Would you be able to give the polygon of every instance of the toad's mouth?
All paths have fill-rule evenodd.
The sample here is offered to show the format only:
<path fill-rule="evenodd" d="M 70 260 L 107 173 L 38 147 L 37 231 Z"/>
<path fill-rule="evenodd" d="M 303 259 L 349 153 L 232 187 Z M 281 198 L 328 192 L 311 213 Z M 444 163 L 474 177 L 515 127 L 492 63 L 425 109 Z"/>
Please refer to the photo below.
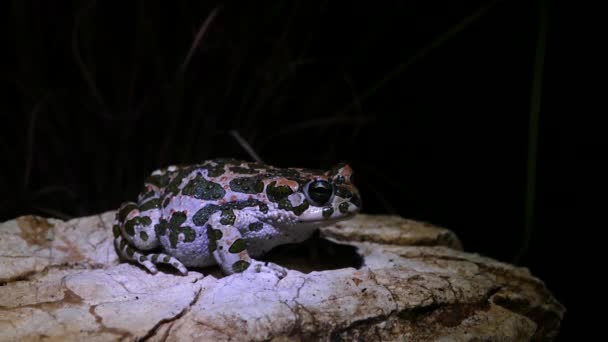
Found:
<path fill-rule="evenodd" d="M 323 215 L 321 208 L 318 208 L 321 210 L 313 210 L 303 214 L 295 220 L 299 223 L 309 223 L 314 224 L 318 226 L 323 226 L 333 224 L 337 222 L 349 219 L 356 215 L 360 210 L 357 208 L 353 210 L 342 212 L 338 210 L 332 210 L 331 214 Z"/>

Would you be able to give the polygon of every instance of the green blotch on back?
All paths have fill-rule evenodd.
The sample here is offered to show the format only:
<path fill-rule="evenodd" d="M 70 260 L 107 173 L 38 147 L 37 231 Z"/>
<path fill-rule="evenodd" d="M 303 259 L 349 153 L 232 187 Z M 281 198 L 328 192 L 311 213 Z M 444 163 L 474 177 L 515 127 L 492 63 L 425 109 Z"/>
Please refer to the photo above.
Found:
<path fill-rule="evenodd" d="M 233 179 L 229 182 L 230 187 L 232 191 L 237 192 L 249 194 L 255 194 L 260 193 L 264 190 L 264 185 L 260 177 L 254 176 L 256 177 L 241 177 Z"/>
<path fill-rule="evenodd" d="M 135 232 L 135 226 L 149 226 L 152 222 L 153 221 L 149 218 L 151 217 L 143 216 L 137 216 L 132 219 L 126 222 L 124 226 L 124 232 L 130 236 L 134 236 Z"/>
<path fill-rule="evenodd" d="M 344 202 L 339 205 L 339 211 L 342 213 L 346 213 L 348 212 L 349 204 L 348 202 Z"/>
<path fill-rule="evenodd" d="M 239 253 L 246 249 L 246 242 L 242 239 L 237 239 L 229 248 L 229 252 L 234 254 Z"/>
<path fill-rule="evenodd" d="M 172 172 L 171 175 L 172 176 L 171 180 L 165 188 L 165 194 L 169 194 L 170 193 L 174 194 L 174 195 L 179 193 L 179 187 L 184 179 L 186 177 L 192 172 L 192 168 L 188 167 L 181 169 L 178 171 Z"/>
<path fill-rule="evenodd" d="M 237 165 L 241 163 L 235 159 L 229 158 L 215 158 L 217 159 L 210 160 L 203 164 L 200 168 L 207 170 L 209 177 L 218 177 L 224 174 L 225 170 L 225 166 L 230 164 Z"/>
<path fill-rule="evenodd" d="M 248 199 L 248 200 L 232 202 L 222 205 L 222 208 L 225 209 L 227 208 L 240 210 L 249 207 L 253 207 L 258 206 L 259 210 L 264 213 L 267 213 L 269 208 L 266 204 L 258 200 L 254 199 Z"/>
<path fill-rule="evenodd" d="M 240 260 L 233 263 L 232 268 L 232 270 L 236 273 L 240 273 L 246 270 L 250 265 L 250 263 L 246 261 L 242 260 Z"/>
<path fill-rule="evenodd" d="M 276 185 L 276 181 L 272 181 L 266 188 L 266 193 L 269 200 L 273 202 L 278 202 L 283 199 L 287 197 L 293 193 L 292 189 L 288 186 L 284 185 L 278 186 L 274 186 Z"/>
<path fill-rule="evenodd" d="M 273 168 L 269 168 L 266 172 L 266 176 L 271 177 L 282 177 L 290 179 L 293 178 L 301 178 L 302 176 L 298 170 L 286 168 L 284 169 Z"/>
<path fill-rule="evenodd" d="M 137 206 L 133 203 L 129 203 L 121 208 L 118 213 L 118 218 L 120 222 L 124 222 L 127 216 L 132 210 L 137 209 Z"/>
<path fill-rule="evenodd" d="M 141 212 L 152 209 L 159 209 L 160 207 L 160 200 L 159 198 L 155 198 L 146 202 L 139 207 L 140 212 Z"/>
<path fill-rule="evenodd" d="M 203 226 L 208 220 L 210 216 L 216 212 L 221 210 L 221 207 L 217 205 L 213 204 L 210 204 L 198 210 L 194 215 L 192 219 L 193 223 L 197 226 Z"/>
<path fill-rule="evenodd" d="M 148 177 L 145 181 L 145 183 L 148 183 L 154 185 L 159 188 L 166 187 L 168 184 L 170 179 L 169 176 L 169 172 L 165 169 L 162 175 L 152 175 Z"/>
<path fill-rule="evenodd" d="M 234 224 L 236 217 L 232 209 L 226 209 L 228 210 L 223 210 L 221 214 L 220 223 L 226 225 L 234 225 Z"/>
<path fill-rule="evenodd" d="M 233 167 L 229 167 L 229 170 L 235 173 L 246 174 L 255 174 L 259 172 L 259 171 L 252 169 L 239 166 L 235 166 Z"/>
<path fill-rule="evenodd" d="M 144 241 L 147 241 L 149 237 L 148 235 L 145 231 L 141 231 L 140 234 L 140 239 Z"/>
<path fill-rule="evenodd" d="M 269 209 L 267 205 L 259 200 L 253 199 L 250 199 L 242 201 L 230 202 L 222 205 L 210 204 L 198 210 L 194 215 L 192 219 L 193 223 L 197 226 L 203 226 L 208 220 L 210 216 L 216 212 L 230 209 L 235 210 L 240 210 L 249 207 L 253 207 L 258 206 L 259 210 L 263 213 L 267 213 Z"/>
<path fill-rule="evenodd" d="M 194 197 L 198 199 L 207 200 L 217 200 L 223 198 L 225 194 L 225 190 L 223 188 L 220 184 L 209 181 L 205 179 L 201 173 L 198 173 L 194 179 L 190 180 L 186 186 L 182 190 L 182 194 Z"/>
<path fill-rule="evenodd" d="M 149 198 L 155 195 L 155 191 L 152 190 L 148 191 L 146 186 L 144 186 L 144 190 L 142 190 L 143 196 L 142 194 L 140 200 L 148 199 Z"/>

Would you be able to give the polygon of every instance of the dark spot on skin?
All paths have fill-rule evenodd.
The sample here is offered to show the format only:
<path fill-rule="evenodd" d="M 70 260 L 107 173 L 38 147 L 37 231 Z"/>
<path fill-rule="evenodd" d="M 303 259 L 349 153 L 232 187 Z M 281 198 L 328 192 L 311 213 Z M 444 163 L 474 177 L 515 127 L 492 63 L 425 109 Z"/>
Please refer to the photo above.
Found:
<path fill-rule="evenodd" d="M 259 210 L 263 213 L 267 213 L 269 209 L 267 205 L 259 200 L 253 199 L 248 199 L 248 200 L 232 202 L 227 203 L 220 205 L 210 204 L 198 210 L 194 215 L 192 219 L 193 223 L 197 226 L 203 226 L 208 220 L 210 216 L 216 212 L 230 209 L 235 210 L 240 210 L 249 207 L 253 207 L 258 206 Z"/>
<path fill-rule="evenodd" d="M 266 175 L 270 177 L 275 177 L 294 178 L 300 178 L 301 176 L 300 172 L 294 169 L 279 169 L 273 168 L 267 170 Z"/>
<path fill-rule="evenodd" d="M 147 191 L 147 187 L 145 186 L 144 185 L 144 190 L 142 190 L 143 195 L 141 195 L 140 200 L 144 201 L 143 200 L 151 197 L 155 195 L 155 191 Z"/>
<path fill-rule="evenodd" d="M 156 209 L 160 208 L 160 200 L 159 198 L 155 198 L 146 202 L 139 207 L 140 212 L 141 212 L 152 209 Z"/>
<path fill-rule="evenodd" d="M 124 232 L 130 236 L 134 236 L 135 232 L 135 226 L 149 226 L 152 222 L 152 221 L 149 217 L 145 216 L 137 216 L 132 219 L 126 222 L 124 226 Z"/>
<path fill-rule="evenodd" d="M 226 225 L 234 225 L 235 220 L 236 218 L 234 213 L 232 209 L 228 209 L 222 211 L 220 219 L 220 223 Z"/>
<path fill-rule="evenodd" d="M 137 207 L 134 203 L 130 203 L 120 209 L 118 216 L 120 222 L 124 222 L 127 216 L 132 210 L 137 209 Z"/>
<path fill-rule="evenodd" d="M 258 231 L 262 229 L 263 229 L 263 223 L 261 222 L 253 222 L 255 223 L 250 223 L 248 227 L 250 231 Z"/>
<path fill-rule="evenodd" d="M 165 194 L 170 194 L 168 193 L 177 194 L 179 193 L 179 187 L 181 184 L 184 178 L 185 178 L 193 171 L 193 167 L 188 167 L 180 169 L 178 171 L 171 173 L 171 180 L 165 189 Z"/>
<path fill-rule="evenodd" d="M 166 197 L 162 204 L 163 209 L 164 208 L 167 207 L 167 206 L 169 203 L 171 199 L 171 197 Z"/>
<path fill-rule="evenodd" d="M 241 177 L 233 179 L 229 182 L 230 187 L 232 191 L 237 192 L 249 194 L 255 194 L 260 193 L 264 190 L 264 185 L 259 175 L 254 177 Z"/>
<path fill-rule="evenodd" d="M 332 177 L 339 174 L 340 169 L 347 165 L 345 164 L 347 163 L 339 163 L 335 165 L 334 165 L 329 172 L 329 176 Z"/>
<path fill-rule="evenodd" d="M 332 216 L 331 215 L 333 214 L 334 210 L 332 207 L 326 207 L 322 209 L 322 213 L 323 217 L 327 218 Z"/>
<path fill-rule="evenodd" d="M 173 213 L 169 222 L 167 225 L 170 243 L 173 248 L 176 248 L 179 237 L 181 233 L 184 236 L 183 243 L 195 241 L 196 234 L 195 230 L 188 226 L 181 226 L 186 221 L 187 217 L 185 212 L 179 211 Z"/>
<path fill-rule="evenodd" d="M 139 262 L 143 262 L 146 261 L 146 257 L 144 255 L 140 255 L 139 260 Z"/>
<path fill-rule="evenodd" d="M 167 255 L 164 256 L 162 261 L 165 263 L 169 263 L 170 259 L 171 258 Z"/>
<path fill-rule="evenodd" d="M 166 174 L 164 175 L 153 175 L 148 177 L 145 182 L 149 183 L 158 187 L 161 187 L 162 182 L 161 180 L 163 176 L 166 178 Z"/>
<path fill-rule="evenodd" d="M 127 254 L 129 258 L 133 258 L 134 252 L 135 252 L 129 245 L 126 249 L 126 254 Z"/>
<path fill-rule="evenodd" d="M 120 249 L 123 250 L 127 244 L 128 243 L 124 240 L 126 239 L 122 239 L 120 243 Z"/>
<path fill-rule="evenodd" d="M 229 167 L 229 170 L 235 173 L 246 174 L 255 174 L 259 172 L 256 170 L 251 169 L 238 166 L 233 166 L 235 167 Z"/>
<path fill-rule="evenodd" d="M 235 273 L 240 273 L 246 270 L 250 265 L 250 263 L 246 261 L 242 260 L 240 260 L 233 263 L 232 268 Z"/>
<path fill-rule="evenodd" d="M 339 211 L 342 213 L 346 213 L 348 212 L 349 204 L 348 202 L 344 202 L 339 205 Z"/>
<path fill-rule="evenodd" d="M 234 254 L 239 253 L 246 249 L 246 244 L 244 240 L 242 239 L 237 239 L 229 248 L 229 252 Z"/>
<path fill-rule="evenodd" d="M 201 173 L 198 173 L 194 179 L 190 180 L 186 186 L 182 189 L 182 194 L 194 197 L 195 198 L 205 200 L 216 200 L 221 198 L 225 195 L 225 191 L 221 185 L 217 183 L 212 182 L 205 179 Z"/>
<path fill-rule="evenodd" d="M 218 177 L 224 174 L 225 170 L 224 169 L 226 165 L 232 164 L 237 165 L 241 163 L 235 159 L 229 158 L 219 158 L 217 159 L 209 160 L 199 167 L 207 170 L 209 177 Z"/>
<path fill-rule="evenodd" d="M 337 184 L 343 184 L 345 183 L 345 179 L 344 176 L 340 175 L 336 177 L 335 178 L 334 183 Z"/>
<path fill-rule="evenodd" d="M 351 192 L 347 189 L 345 187 L 337 186 L 336 189 L 336 195 L 340 197 L 345 199 L 349 199 L 353 196 Z"/>
<path fill-rule="evenodd" d="M 151 255 L 151 260 L 153 263 L 157 263 L 158 261 L 158 256 L 160 255 L 156 254 L 152 254 L 154 255 Z"/>
<path fill-rule="evenodd" d="M 221 207 L 217 205 L 213 204 L 210 204 L 198 210 L 194 215 L 192 219 L 193 223 L 198 226 L 203 226 L 208 220 L 211 215 L 216 212 L 221 210 Z"/>
<path fill-rule="evenodd" d="M 213 229 L 211 225 L 206 225 L 206 232 L 207 234 L 210 252 L 216 251 L 217 247 L 217 243 L 216 241 L 222 238 L 223 234 L 222 234 L 221 230 Z"/>
<path fill-rule="evenodd" d="M 264 203 L 258 200 L 254 199 L 249 199 L 247 200 L 227 203 L 221 206 L 224 208 L 236 209 L 240 210 L 248 207 L 253 207 L 258 206 L 259 210 L 264 213 L 268 213 L 268 206 Z"/>
<path fill-rule="evenodd" d="M 264 169 L 268 166 L 267 165 L 260 162 L 247 162 L 246 164 L 248 168 L 257 169 Z"/>
<path fill-rule="evenodd" d="M 276 181 L 272 181 L 266 188 L 266 193 L 269 200 L 273 202 L 278 202 L 283 199 L 287 197 L 293 193 L 292 189 L 288 186 L 284 185 L 278 186 L 274 186 L 276 185 Z"/>
<path fill-rule="evenodd" d="M 156 186 L 159 188 L 168 186 L 169 180 L 169 173 L 165 168 L 164 173 L 165 174 L 159 175 L 153 175 L 148 177 L 145 182 Z"/>
<path fill-rule="evenodd" d="M 116 237 L 120 236 L 120 227 L 118 225 L 114 225 L 113 228 L 113 233 L 114 237 Z"/>
<path fill-rule="evenodd" d="M 295 207 L 294 208 L 289 200 L 289 199 L 286 198 L 279 201 L 278 205 L 279 209 L 283 209 L 291 211 L 296 215 L 299 216 L 307 209 L 309 208 L 309 204 L 307 200 L 305 200 L 299 205 Z"/>
<path fill-rule="evenodd" d="M 166 234 L 168 223 L 165 219 L 161 219 L 158 224 L 156 224 L 154 228 L 156 233 L 157 237 L 163 236 Z"/>
<path fill-rule="evenodd" d="M 146 241 L 148 240 L 148 235 L 145 231 L 141 231 L 140 234 L 140 236 L 141 240 Z"/>

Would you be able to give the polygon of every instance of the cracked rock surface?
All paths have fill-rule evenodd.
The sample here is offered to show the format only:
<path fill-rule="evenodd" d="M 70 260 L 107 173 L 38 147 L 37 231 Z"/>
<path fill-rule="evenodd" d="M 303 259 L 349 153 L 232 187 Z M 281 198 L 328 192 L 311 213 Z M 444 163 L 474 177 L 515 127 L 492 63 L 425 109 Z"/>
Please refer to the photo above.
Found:
<path fill-rule="evenodd" d="M 311 264 L 306 257 L 294 258 L 289 248 L 273 255 L 273 262 L 290 261 L 283 265 L 292 269 L 281 281 L 270 274 L 240 274 L 224 277 L 214 268 L 194 270 L 184 277 L 167 271 L 152 275 L 136 266 L 119 262 L 113 249 L 111 228 L 114 212 L 66 221 L 27 216 L 0 223 L 0 341 L 43 340 L 127 341 L 132 340 L 173 341 L 282 341 L 319 340 L 506 341 L 551 340 L 557 335 L 565 310 L 540 280 L 526 270 L 475 254 L 463 252 L 456 236 L 448 230 L 395 216 L 363 215 L 320 230 L 324 251 L 314 250 L 308 253 L 334 260 L 330 268 Z M 354 253 L 362 262 L 336 264 L 340 254 Z"/>

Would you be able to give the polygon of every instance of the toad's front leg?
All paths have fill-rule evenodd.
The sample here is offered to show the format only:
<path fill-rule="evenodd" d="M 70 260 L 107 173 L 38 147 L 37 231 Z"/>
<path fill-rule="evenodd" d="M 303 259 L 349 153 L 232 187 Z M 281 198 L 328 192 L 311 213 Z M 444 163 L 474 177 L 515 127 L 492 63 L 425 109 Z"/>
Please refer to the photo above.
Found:
<path fill-rule="evenodd" d="M 232 210 L 228 210 L 212 215 L 205 226 L 210 246 L 210 249 L 216 262 L 221 268 L 226 275 L 243 272 L 266 272 L 274 274 L 279 278 L 283 278 L 287 274 L 287 269 L 274 263 L 258 261 L 250 257 L 247 248 L 247 244 L 238 229 L 233 225 L 229 224 L 231 220 L 226 218 L 232 216 Z"/>

